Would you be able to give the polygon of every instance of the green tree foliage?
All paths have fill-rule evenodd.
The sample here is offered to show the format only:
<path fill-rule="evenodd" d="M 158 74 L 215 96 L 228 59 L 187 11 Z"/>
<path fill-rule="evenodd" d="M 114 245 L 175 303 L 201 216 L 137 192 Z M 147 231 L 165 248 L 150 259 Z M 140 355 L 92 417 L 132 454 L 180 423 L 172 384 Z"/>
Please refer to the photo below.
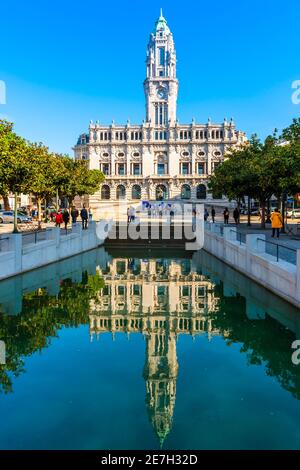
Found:
<path fill-rule="evenodd" d="M 7 207 L 8 195 L 10 192 L 15 193 L 15 199 L 19 193 L 30 193 L 36 196 L 38 206 L 39 218 L 41 218 L 41 204 L 43 200 L 48 200 L 54 196 L 57 190 L 61 197 L 66 197 L 70 204 L 77 195 L 81 196 L 95 193 L 104 179 L 104 175 L 98 170 L 89 170 L 84 162 L 74 160 L 65 155 L 50 153 L 48 148 L 41 143 L 31 143 L 20 137 L 13 130 L 13 124 L 4 120 L 0 120 L 0 194 L 6 203 Z M 16 213 L 15 216 L 15 229 L 17 229 L 16 224 Z"/>
<path fill-rule="evenodd" d="M 251 198 L 255 197 L 255 185 L 257 177 L 253 166 L 253 162 L 260 150 L 261 146 L 255 134 L 243 147 L 235 149 L 226 154 L 224 162 L 218 166 L 208 185 L 214 194 L 223 194 L 230 200 L 242 201 L 245 195 Z"/>
<path fill-rule="evenodd" d="M 61 159 L 55 155 L 50 153 L 47 147 L 46 147 L 41 143 L 28 144 L 30 159 L 30 165 L 31 169 L 30 182 L 28 188 L 31 193 L 36 197 L 38 208 L 39 220 L 41 220 L 41 204 L 43 200 L 48 200 L 55 196 L 57 186 L 60 181 L 60 175 L 64 173 L 64 166 Z"/>
<path fill-rule="evenodd" d="M 86 194 L 94 194 L 98 190 L 100 185 L 104 180 L 104 175 L 98 170 L 88 170 L 85 161 L 73 160 L 66 156 L 61 156 L 63 167 L 59 189 L 60 196 L 67 198 L 70 204 L 76 195 L 82 196 Z"/>
<path fill-rule="evenodd" d="M 14 231 L 17 231 L 17 195 L 23 192 L 26 194 L 30 180 L 30 164 L 27 144 L 25 140 L 13 132 L 13 124 L 3 120 L 0 120 L 0 193 L 5 199 L 10 191 L 13 193 L 15 198 L 15 206 Z"/>
<path fill-rule="evenodd" d="M 300 120 L 295 120 L 291 126 L 284 130 L 283 135 L 279 138 L 276 132 L 271 136 L 268 136 L 263 143 L 254 135 L 243 147 L 233 150 L 225 156 L 225 161 L 216 169 L 215 174 L 211 179 L 210 186 L 213 192 L 220 192 L 225 195 L 231 200 L 239 200 L 246 196 L 259 200 L 262 213 L 261 218 L 262 227 L 265 227 L 265 208 L 268 201 L 274 194 L 279 200 L 283 193 L 288 194 L 294 194 L 300 190 Z M 288 140 L 282 142 L 283 137 Z"/>

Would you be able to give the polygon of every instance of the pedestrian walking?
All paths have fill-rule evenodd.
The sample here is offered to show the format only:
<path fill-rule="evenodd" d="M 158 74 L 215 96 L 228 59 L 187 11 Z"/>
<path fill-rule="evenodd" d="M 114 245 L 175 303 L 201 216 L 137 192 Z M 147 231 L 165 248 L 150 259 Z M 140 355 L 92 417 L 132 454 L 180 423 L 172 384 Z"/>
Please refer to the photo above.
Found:
<path fill-rule="evenodd" d="M 63 213 L 62 216 L 63 221 L 65 226 L 65 230 L 67 231 L 67 227 L 70 219 L 70 215 L 68 210 L 65 208 Z"/>
<path fill-rule="evenodd" d="M 76 224 L 77 223 L 77 219 L 79 215 L 79 212 L 77 208 L 73 206 L 72 210 L 71 211 L 72 224 Z"/>
<path fill-rule="evenodd" d="M 229 222 L 229 211 L 227 207 L 226 206 L 223 212 L 224 220 L 224 224 L 228 224 Z"/>
<path fill-rule="evenodd" d="M 55 223 L 56 227 L 59 227 L 60 229 L 60 225 L 64 222 L 63 221 L 62 213 L 61 212 L 57 212 L 55 215 Z"/>
<path fill-rule="evenodd" d="M 88 212 L 89 220 L 91 222 L 93 218 L 93 213 L 91 208 L 90 207 Z"/>
<path fill-rule="evenodd" d="M 240 216 L 240 213 L 237 207 L 236 207 L 233 212 L 233 217 L 236 225 L 238 225 Z"/>
<path fill-rule="evenodd" d="M 276 232 L 277 238 L 279 238 L 280 228 L 282 228 L 283 222 L 282 216 L 277 207 L 271 215 L 272 231 L 272 237 L 274 238 Z"/>
<path fill-rule="evenodd" d="M 212 222 L 215 223 L 215 218 L 216 212 L 214 206 L 212 206 L 211 212 Z"/>
<path fill-rule="evenodd" d="M 51 209 L 50 214 L 50 218 L 51 222 L 55 221 L 55 217 L 56 213 L 53 209 Z"/>
<path fill-rule="evenodd" d="M 204 213 L 204 221 L 206 222 L 208 220 L 209 214 L 208 210 L 205 208 Z"/>
<path fill-rule="evenodd" d="M 36 219 L 37 217 L 37 209 L 33 207 L 31 211 L 31 215 L 32 219 Z"/>
<path fill-rule="evenodd" d="M 131 209 L 129 206 L 127 209 L 127 223 L 129 224 L 131 220 Z"/>
<path fill-rule="evenodd" d="M 86 208 L 85 209 L 85 205 L 83 205 L 83 208 L 81 210 L 80 215 L 82 222 L 82 229 L 87 229 L 88 216 L 88 212 Z"/>

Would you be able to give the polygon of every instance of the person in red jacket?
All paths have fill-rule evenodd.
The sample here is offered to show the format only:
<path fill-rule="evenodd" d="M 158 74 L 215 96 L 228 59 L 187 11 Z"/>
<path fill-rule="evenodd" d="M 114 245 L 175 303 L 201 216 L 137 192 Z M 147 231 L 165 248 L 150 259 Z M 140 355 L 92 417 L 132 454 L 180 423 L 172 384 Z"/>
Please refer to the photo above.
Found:
<path fill-rule="evenodd" d="M 56 227 L 61 227 L 59 226 L 63 223 L 63 219 L 62 214 L 63 213 L 59 212 L 55 214 L 55 221 Z"/>

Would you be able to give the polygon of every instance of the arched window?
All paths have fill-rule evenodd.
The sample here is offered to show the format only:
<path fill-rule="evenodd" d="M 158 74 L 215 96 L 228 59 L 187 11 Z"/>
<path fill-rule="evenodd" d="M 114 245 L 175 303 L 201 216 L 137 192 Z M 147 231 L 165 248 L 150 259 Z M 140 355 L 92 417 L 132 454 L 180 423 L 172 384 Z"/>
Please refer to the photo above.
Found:
<path fill-rule="evenodd" d="M 184 184 L 183 186 L 182 184 L 181 193 L 181 199 L 190 199 L 191 197 L 191 189 L 189 185 L 188 184 Z"/>
<path fill-rule="evenodd" d="M 163 184 L 158 184 L 156 188 L 156 200 L 160 200 L 167 199 L 168 197 L 168 191 L 167 187 Z"/>
<path fill-rule="evenodd" d="M 110 198 L 110 187 L 107 185 L 103 185 L 101 189 L 101 199 L 105 200 L 109 200 Z"/>
<path fill-rule="evenodd" d="M 136 184 L 132 186 L 132 199 L 141 199 L 141 187 L 138 185 Z"/>
<path fill-rule="evenodd" d="M 118 184 L 116 193 L 117 199 L 125 199 L 126 194 L 126 190 L 124 185 L 119 185 Z"/>
<path fill-rule="evenodd" d="M 196 195 L 197 199 L 206 199 L 206 186 L 203 184 L 201 184 L 197 186 L 197 188 Z"/>

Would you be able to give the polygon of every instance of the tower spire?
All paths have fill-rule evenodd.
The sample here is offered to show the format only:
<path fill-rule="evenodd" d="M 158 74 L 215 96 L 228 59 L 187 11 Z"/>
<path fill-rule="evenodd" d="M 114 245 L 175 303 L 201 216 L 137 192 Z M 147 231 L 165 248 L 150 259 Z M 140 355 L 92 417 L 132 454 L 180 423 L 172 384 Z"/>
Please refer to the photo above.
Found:
<path fill-rule="evenodd" d="M 176 76 L 176 53 L 172 34 L 166 20 L 163 15 L 163 8 L 160 8 L 160 17 L 156 20 L 154 29 L 152 31 L 148 45 L 147 52 L 146 64 L 147 77 L 144 83 L 144 87 L 146 99 L 146 121 L 154 123 L 157 126 L 168 126 L 170 121 L 173 125 L 176 120 L 176 106 L 178 87 L 178 82 Z"/>

